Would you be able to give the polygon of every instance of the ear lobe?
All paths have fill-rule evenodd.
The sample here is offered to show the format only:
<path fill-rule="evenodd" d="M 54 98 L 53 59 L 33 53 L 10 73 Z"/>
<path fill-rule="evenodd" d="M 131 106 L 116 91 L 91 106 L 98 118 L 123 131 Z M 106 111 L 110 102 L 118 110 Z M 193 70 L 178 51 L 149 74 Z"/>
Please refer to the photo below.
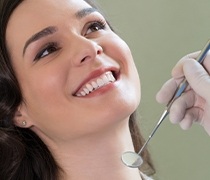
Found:
<path fill-rule="evenodd" d="M 25 106 L 26 105 L 21 104 L 17 109 L 14 116 L 14 124 L 19 127 L 24 128 L 30 128 L 32 126 L 30 122 L 29 124 L 29 119 L 27 114 L 27 110 Z"/>

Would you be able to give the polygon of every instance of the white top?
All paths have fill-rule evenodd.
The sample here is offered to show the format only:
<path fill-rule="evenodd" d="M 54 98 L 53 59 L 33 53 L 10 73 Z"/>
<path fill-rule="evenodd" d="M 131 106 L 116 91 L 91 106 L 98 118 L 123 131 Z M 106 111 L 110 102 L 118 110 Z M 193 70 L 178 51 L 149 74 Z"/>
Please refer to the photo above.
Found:
<path fill-rule="evenodd" d="M 140 174 L 143 179 L 144 180 L 155 180 L 153 179 L 150 177 L 149 177 L 143 173 L 141 171 Z"/>

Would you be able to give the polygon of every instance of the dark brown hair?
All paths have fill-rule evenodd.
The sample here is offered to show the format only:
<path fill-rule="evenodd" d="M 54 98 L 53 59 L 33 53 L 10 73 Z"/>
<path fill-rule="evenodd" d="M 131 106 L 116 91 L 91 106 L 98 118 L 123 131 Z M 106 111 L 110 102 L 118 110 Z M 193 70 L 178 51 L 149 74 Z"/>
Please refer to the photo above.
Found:
<path fill-rule="evenodd" d="M 8 22 L 11 15 L 14 10 L 23 0 L 0 0 L 0 178 L 3 180 L 58 180 L 59 172 L 62 171 L 54 159 L 48 148 L 36 134 L 29 129 L 25 129 L 14 126 L 13 119 L 14 115 L 18 107 L 22 101 L 22 97 L 19 85 L 11 65 L 9 53 L 7 49 L 5 35 Z M 136 151 L 138 151 L 142 145 L 144 141 L 140 133 L 136 120 L 135 113 L 133 113 L 130 118 L 129 125 L 134 145 Z M 143 156 L 144 164 L 141 169 L 150 173 L 150 174 L 154 172 L 154 170 L 148 151 L 144 151 Z M 90 0 L 86 0 L 91 6 L 96 7 Z"/>

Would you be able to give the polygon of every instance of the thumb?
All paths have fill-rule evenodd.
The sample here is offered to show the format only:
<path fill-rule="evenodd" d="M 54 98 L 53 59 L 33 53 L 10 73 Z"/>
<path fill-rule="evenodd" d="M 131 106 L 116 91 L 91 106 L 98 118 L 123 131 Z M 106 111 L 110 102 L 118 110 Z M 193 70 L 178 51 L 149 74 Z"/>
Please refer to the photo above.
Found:
<path fill-rule="evenodd" d="M 205 100 L 210 102 L 210 77 L 206 70 L 205 69 L 201 64 L 196 61 L 188 60 L 183 66 L 183 70 L 186 78 L 189 84 L 194 91 L 200 96 L 205 99 Z"/>

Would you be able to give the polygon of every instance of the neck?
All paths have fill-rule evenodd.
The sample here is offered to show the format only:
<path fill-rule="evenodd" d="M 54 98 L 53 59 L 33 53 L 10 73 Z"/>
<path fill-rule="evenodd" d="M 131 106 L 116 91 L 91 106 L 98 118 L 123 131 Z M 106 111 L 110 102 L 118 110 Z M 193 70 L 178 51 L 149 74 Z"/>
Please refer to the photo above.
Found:
<path fill-rule="evenodd" d="M 110 130 L 105 132 L 101 132 L 97 134 L 91 135 L 72 141 L 67 145 L 63 145 L 56 146 L 59 148 L 53 148 L 53 153 L 64 172 L 61 179 L 70 180 L 93 180 L 97 179 L 104 180 L 110 179 L 133 180 L 141 180 L 138 169 L 129 168 L 124 165 L 121 160 L 121 156 L 123 152 L 128 151 L 132 151 L 134 150 L 130 133 L 127 123 L 123 122 L 123 124 Z"/>

